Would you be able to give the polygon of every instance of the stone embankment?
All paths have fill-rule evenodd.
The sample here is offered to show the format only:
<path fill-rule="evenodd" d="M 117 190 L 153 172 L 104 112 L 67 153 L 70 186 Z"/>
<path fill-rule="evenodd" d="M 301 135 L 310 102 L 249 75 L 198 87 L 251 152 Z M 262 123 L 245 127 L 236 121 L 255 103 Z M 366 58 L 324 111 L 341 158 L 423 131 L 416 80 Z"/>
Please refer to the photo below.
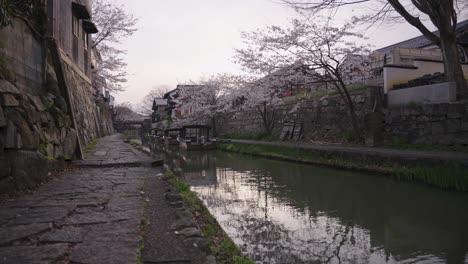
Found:
<path fill-rule="evenodd" d="M 159 256 L 179 257 L 175 259 L 164 258 L 171 263 L 205 263 L 211 260 L 202 250 L 204 242 L 197 242 L 200 237 L 198 232 L 188 232 L 196 229 L 182 229 L 177 235 L 172 225 L 173 214 L 176 209 L 164 196 L 166 187 L 160 183 L 163 168 L 155 168 L 150 166 L 152 159 L 140 153 L 124 142 L 122 136 L 114 135 L 103 138 L 92 151 L 92 155 L 88 160 L 76 162 L 72 171 L 56 178 L 28 194 L 2 201 L 0 205 L 0 263 L 158 263 L 162 260 Z M 195 255 L 199 257 L 199 262 L 190 262 Z M 179 218 L 182 223 L 188 222 L 190 218 Z M 148 242 L 141 240 L 147 229 L 145 238 Z M 151 241 L 157 241 L 159 246 L 155 246 Z"/>
<path fill-rule="evenodd" d="M 430 145 L 459 146 L 468 146 L 468 100 L 451 103 L 431 104 L 413 104 L 397 107 L 384 107 L 382 97 L 378 92 L 378 87 L 370 87 L 369 90 L 352 93 L 351 96 L 359 124 L 362 129 L 365 139 L 375 145 L 398 145 L 407 144 Z M 285 121 L 292 121 L 302 123 L 302 135 L 305 142 L 317 142 L 342 143 L 352 139 L 352 125 L 345 102 L 338 96 L 330 96 L 328 97 L 300 100 L 293 98 L 274 107 L 274 111 L 277 117 L 274 128 L 274 135 L 279 136 Z M 256 110 L 251 110 L 223 117 L 219 126 L 219 134 L 258 134 L 263 132 L 262 120 Z"/>
<path fill-rule="evenodd" d="M 336 144 L 309 144 L 301 142 L 272 142 L 248 140 L 238 140 L 233 139 L 225 141 L 230 142 L 249 145 L 274 146 L 296 148 L 314 151 L 324 156 L 331 155 L 348 159 L 372 161 L 378 163 L 393 162 L 404 166 L 407 165 L 424 165 L 430 167 L 438 165 L 458 165 L 468 168 L 468 153 L 460 152 L 438 151 L 409 150 L 405 149 L 400 149 L 360 147 L 345 146 Z"/>

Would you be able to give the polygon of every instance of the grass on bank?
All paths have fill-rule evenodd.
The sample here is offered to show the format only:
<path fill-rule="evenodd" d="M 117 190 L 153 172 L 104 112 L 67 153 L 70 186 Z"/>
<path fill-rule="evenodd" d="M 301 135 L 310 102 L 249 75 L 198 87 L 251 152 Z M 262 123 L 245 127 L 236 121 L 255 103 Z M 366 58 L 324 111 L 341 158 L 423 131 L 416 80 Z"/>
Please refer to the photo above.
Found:
<path fill-rule="evenodd" d="M 266 133 L 250 133 L 246 132 L 248 133 L 233 133 L 225 134 L 220 137 L 223 139 L 237 139 L 248 140 L 267 141 L 273 141 L 277 140 L 277 138 L 271 135 L 269 135 Z"/>
<path fill-rule="evenodd" d="M 381 173 L 389 176 L 397 180 L 424 183 L 444 189 L 461 191 L 465 192 L 468 191 L 468 169 L 458 166 L 430 166 L 425 167 L 421 166 L 402 166 L 396 163 L 380 162 L 363 158 L 347 159 L 331 154 L 320 153 L 314 150 L 302 149 L 284 146 L 265 146 L 230 143 L 228 144 L 219 144 L 219 149 L 239 153 L 283 160 L 300 162 L 317 165 L 324 165 L 355 170 Z"/>
<path fill-rule="evenodd" d="M 170 178 L 170 182 L 173 186 L 180 194 L 183 200 L 187 205 L 189 210 L 196 218 L 201 228 L 203 236 L 207 239 L 210 247 L 211 254 L 216 257 L 217 263 L 234 264 L 254 264 L 254 262 L 242 254 L 240 250 L 224 231 L 217 221 L 212 215 L 195 193 L 190 190 L 190 185 L 187 183 L 178 179 L 171 171 L 167 171 L 167 174 Z"/>

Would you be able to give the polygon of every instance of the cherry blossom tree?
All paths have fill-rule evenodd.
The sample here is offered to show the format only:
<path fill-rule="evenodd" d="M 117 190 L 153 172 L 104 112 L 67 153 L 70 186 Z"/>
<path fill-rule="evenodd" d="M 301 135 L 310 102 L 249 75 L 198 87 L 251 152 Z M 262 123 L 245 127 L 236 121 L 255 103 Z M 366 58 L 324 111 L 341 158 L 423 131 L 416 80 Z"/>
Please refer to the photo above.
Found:
<path fill-rule="evenodd" d="M 113 109 L 114 113 L 114 120 L 118 122 L 121 122 L 127 120 L 134 114 L 133 107 L 129 102 L 124 102 L 122 103 L 116 104 Z"/>
<path fill-rule="evenodd" d="M 355 6 L 360 8 L 361 12 L 369 12 L 364 15 L 365 21 L 374 24 L 378 22 L 384 22 L 388 21 L 392 23 L 404 21 L 416 28 L 428 39 L 441 48 L 446 75 L 449 81 L 455 82 L 461 93 L 467 93 L 467 85 L 464 76 L 460 60 L 460 54 L 457 44 L 457 40 L 459 33 L 456 28 L 459 16 L 466 15 L 468 4 L 467 0 L 369 0 L 281 0 L 299 10 L 311 11 L 315 13 L 324 10 L 330 10 L 334 13 L 340 8 L 347 6 Z M 429 21 L 438 29 L 438 33 L 434 33 L 422 22 Z"/>
<path fill-rule="evenodd" d="M 236 76 L 225 74 L 220 74 L 201 79 L 200 80 L 189 85 L 183 85 L 179 86 L 179 96 L 175 101 L 177 105 L 177 110 L 183 115 L 179 118 L 174 120 L 174 124 L 179 126 L 183 125 L 194 124 L 210 125 L 215 136 L 217 135 L 217 125 L 219 117 L 224 113 L 228 112 L 232 107 L 232 96 L 239 83 L 239 78 Z"/>
<path fill-rule="evenodd" d="M 235 95 L 230 96 L 238 101 L 237 110 L 250 110 L 258 115 L 261 120 L 265 135 L 271 135 L 277 122 L 281 117 L 283 113 L 278 113 L 277 107 L 285 102 L 282 97 L 282 90 L 291 87 L 305 87 L 314 82 L 315 72 L 301 62 L 297 62 L 290 65 L 282 66 L 277 68 L 270 64 L 263 64 L 259 67 L 266 67 L 266 69 L 258 69 L 255 63 L 249 64 L 254 67 L 254 72 L 259 71 L 259 74 L 255 74 L 243 77 L 242 81 L 239 85 L 240 89 L 237 90 Z M 258 75 L 264 75 L 263 77 L 257 78 Z M 237 57 L 241 60 L 245 57 Z M 266 71 L 266 74 L 260 74 Z"/>
<path fill-rule="evenodd" d="M 359 139 L 361 134 L 359 125 L 352 100 L 347 88 L 344 78 L 350 69 L 345 62 L 350 55 L 369 53 L 369 47 L 362 43 L 365 38 L 362 34 L 354 31 L 359 21 L 355 19 L 341 26 L 332 25 L 330 18 L 313 17 L 313 21 L 307 18 L 301 19 L 293 19 L 288 27 L 271 26 L 251 32 L 243 33 L 246 47 L 236 51 L 236 57 L 239 63 L 248 71 L 258 74 L 270 74 L 277 70 L 299 61 L 308 66 L 313 72 L 313 78 L 321 82 L 330 84 L 339 94 L 347 106 L 355 136 Z M 256 108 L 264 108 L 268 105 L 277 104 L 276 99 L 269 103 L 264 102 Z M 266 123 L 267 133 L 272 124 Z M 259 100 L 267 94 L 260 93 Z M 260 87 L 268 87 L 268 85 Z"/>
<path fill-rule="evenodd" d="M 127 12 L 123 6 L 116 5 L 112 0 L 94 0 L 93 5 L 93 20 L 99 31 L 94 37 L 92 47 L 95 51 L 95 57 L 99 65 L 93 69 L 93 86 L 96 90 L 123 91 L 124 89 L 123 84 L 127 82 L 126 75 L 126 63 L 121 55 L 125 54 L 126 51 L 117 47 L 122 40 L 133 35 L 138 30 L 136 29 L 137 19 Z"/>
<path fill-rule="evenodd" d="M 152 113 L 153 102 L 155 98 L 163 98 L 164 95 L 171 90 L 171 86 L 167 85 L 157 85 L 152 88 L 152 89 L 148 94 L 144 96 L 144 97 L 140 103 L 139 112 L 144 115 L 149 117 Z"/>

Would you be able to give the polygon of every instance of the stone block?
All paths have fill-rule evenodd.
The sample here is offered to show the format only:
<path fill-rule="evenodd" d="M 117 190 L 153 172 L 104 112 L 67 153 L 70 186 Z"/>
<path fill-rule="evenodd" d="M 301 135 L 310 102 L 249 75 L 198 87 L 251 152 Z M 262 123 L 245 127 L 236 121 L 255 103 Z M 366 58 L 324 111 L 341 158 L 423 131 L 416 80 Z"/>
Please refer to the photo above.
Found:
<path fill-rule="evenodd" d="M 39 122 L 40 120 L 40 112 L 36 110 L 33 106 L 29 104 L 25 104 L 24 106 L 23 104 L 23 109 L 27 110 L 26 111 L 26 115 L 29 122 L 33 124 Z"/>
<path fill-rule="evenodd" d="M 0 179 L 2 179 L 10 176 L 11 174 L 11 167 L 8 161 L 4 156 L 0 156 Z"/>
<path fill-rule="evenodd" d="M 433 105 L 433 110 L 432 108 L 433 114 L 434 115 L 438 116 L 437 115 L 442 116 L 446 115 L 448 112 L 448 104 L 435 104 L 437 105 Z"/>
<path fill-rule="evenodd" d="M 434 122 L 431 124 L 431 128 L 432 134 L 442 134 L 446 131 L 445 130 L 444 126 L 442 122 Z"/>
<path fill-rule="evenodd" d="M 447 118 L 451 119 L 455 119 L 462 118 L 464 116 L 463 113 L 459 112 L 448 112 L 447 114 Z"/>
<path fill-rule="evenodd" d="M 67 103 L 66 103 L 65 99 L 61 96 L 57 96 L 56 98 L 55 96 L 54 103 L 59 109 L 65 113 L 69 112 L 68 111 Z"/>
<path fill-rule="evenodd" d="M 422 115 L 420 116 L 418 116 L 417 119 L 418 122 L 425 122 L 423 123 L 430 121 L 430 118 L 428 116 Z"/>
<path fill-rule="evenodd" d="M 0 178 L 0 194 L 5 194 L 12 193 L 15 189 L 15 182 L 13 178 L 11 177 L 7 177 L 5 178 Z M 0 168 L 0 172 L 2 169 L 3 168 Z"/>
<path fill-rule="evenodd" d="M 46 143 L 45 150 L 45 155 L 48 157 L 53 157 L 54 155 L 54 145 L 49 143 L 47 145 Z"/>
<path fill-rule="evenodd" d="M 468 120 L 464 121 L 462 121 L 461 124 L 461 131 L 468 131 Z"/>
<path fill-rule="evenodd" d="M 47 142 L 53 143 L 56 144 L 60 144 L 60 137 L 59 132 L 57 129 L 53 128 L 49 128 L 47 129 L 43 129 L 43 134 Z"/>
<path fill-rule="evenodd" d="M 3 106 L 10 107 L 14 107 L 19 106 L 19 102 L 15 97 L 14 95 L 8 94 L 3 94 Z"/>
<path fill-rule="evenodd" d="M 35 186 L 43 180 L 47 175 L 48 170 L 47 169 L 45 157 L 35 151 L 9 151 L 6 156 L 12 168 L 12 176 L 15 181 L 15 185 L 17 189 L 26 189 L 31 188 Z"/>
<path fill-rule="evenodd" d="M 442 135 L 438 135 L 435 137 L 433 137 L 433 140 L 435 144 L 444 145 L 452 145 L 453 143 L 453 135 L 448 134 L 444 134 Z"/>
<path fill-rule="evenodd" d="M 23 148 L 23 146 L 21 134 L 17 133 L 15 138 L 16 140 L 15 145 L 17 149 L 19 149 Z"/>
<path fill-rule="evenodd" d="M 39 96 L 28 96 L 31 103 L 36 109 L 37 111 L 41 112 L 46 110 L 46 108 L 42 102 Z"/>
<path fill-rule="evenodd" d="M 362 95 L 359 95 L 355 96 L 353 101 L 356 103 L 361 104 L 359 103 L 364 103 L 366 99 L 366 97 Z"/>
<path fill-rule="evenodd" d="M 24 148 L 30 150 L 38 149 L 37 148 L 39 143 L 31 130 L 28 123 L 26 121 L 19 112 L 15 111 L 12 111 L 8 112 L 7 117 L 15 126 L 17 130 L 17 133 L 21 135 L 21 139 L 23 147 Z"/>
<path fill-rule="evenodd" d="M 455 133 L 460 131 L 461 125 L 461 121 L 456 119 L 448 119 L 450 120 L 446 120 L 446 128 L 448 133 Z"/>
<path fill-rule="evenodd" d="M 8 94 L 19 95 L 20 93 L 20 92 L 14 85 L 9 82 L 5 80 L 0 79 L 0 94 Z"/>
<path fill-rule="evenodd" d="M 5 147 L 4 138 L 4 136 L 1 132 L 0 135 L 0 156 L 3 155 Z"/>
<path fill-rule="evenodd" d="M 63 146 L 59 145 L 54 145 L 54 152 L 53 156 L 56 160 L 57 159 L 64 157 L 63 148 Z"/>
<path fill-rule="evenodd" d="M 73 129 L 69 129 L 71 130 L 68 130 L 65 140 L 63 143 L 63 152 L 65 159 L 70 159 L 73 157 L 76 150 L 77 144 L 77 134 L 75 130 Z"/>
<path fill-rule="evenodd" d="M 460 133 L 454 134 L 452 139 L 454 144 L 459 145 L 468 145 L 468 132 L 462 132 L 464 133 Z"/>
<path fill-rule="evenodd" d="M 5 138 L 4 147 L 6 149 L 15 149 L 16 147 L 16 137 L 17 133 L 16 132 L 17 130 L 13 123 L 10 121 L 9 121 L 6 128 Z"/>
<path fill-rule="evenodd" d="M 0 127 L 5 127 L 7 124 L 6 118 L 5 118 L 2 106 L 0 104 Z"/>

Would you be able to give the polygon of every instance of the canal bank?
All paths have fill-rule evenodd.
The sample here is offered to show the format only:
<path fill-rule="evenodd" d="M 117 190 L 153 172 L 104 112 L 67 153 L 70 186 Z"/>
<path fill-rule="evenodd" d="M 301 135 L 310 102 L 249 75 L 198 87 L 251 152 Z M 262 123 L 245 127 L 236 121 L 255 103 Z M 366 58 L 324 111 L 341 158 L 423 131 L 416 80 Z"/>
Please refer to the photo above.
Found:
<path fill-rule="evenodd" d="M 149 148 L 137 146 L 139 150 L 158 159 L 151 164 L 163 165 L 158 158 L 164 158 L 164 164 L 168 169 L 162 169 L 156 174 L 151 174 L 146 177 L 144 189 L 145 207 L 143 238 L 140 248 L 141 252 L 139 263 L 183 263 L 206 264 L 253 264 L 254 262 L 244 255 L 239 248 L 231 239 L 205 205 L 191 189 L 191 187 L 178 172 L 174 173 L 170 168 L 175 168 L 170 164 L 174 159 L 161 150 L 155 150 L 151 152 Z M 173 154 L 178 153 L 176 150 Z"/>
<path fill-rule="evenodd" d="M 400 180 L 422 183 L 445 189 L 461 191 L 468 191 L 468 153 L 458 152 L 427 151 L 415 150 L 403 150 L 380 148 L 352 147 L 337 145 L 326 145 L 310 144 L 299 142 L 295 143 L 287 142 L 271 142 L 247 140 L 228 140 L 219 145 L 220 150 L 235 152 L 263 157 L 323 166 L 327 166 L 367 172 L 374 172 Z"/>

